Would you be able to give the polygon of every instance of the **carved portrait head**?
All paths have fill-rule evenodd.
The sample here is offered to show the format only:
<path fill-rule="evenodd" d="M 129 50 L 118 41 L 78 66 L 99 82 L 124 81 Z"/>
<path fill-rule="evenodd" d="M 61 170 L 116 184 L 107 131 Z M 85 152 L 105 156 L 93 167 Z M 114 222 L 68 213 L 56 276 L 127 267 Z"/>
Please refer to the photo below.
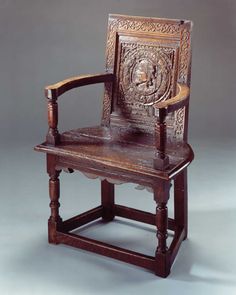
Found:
<path fill-rule="evenodd" d="M 140 59 L 133 68 L 132 81 L 136 86 L 138 91 L 142 92 L 147 94 L 154 91 L 156 87 L 156 81 L 157 75 L 156 77 L 157 71 L 157 66 L 152 64 L 148 59 Z"/>
<path fill-rule="evenodd" d="M 171 67 L 172 63 L 171 56 L 173 52 L 166 52 L 161 48 L 156 47 L 154 48 L 147 45 L 142 45 L 131 48 L 123 46 L 123 59 L 120 70 L 120 77 L 121 99 L 123 100 L 123 104 L 133 102 L 133 103 L 150 104 L 154 103 L 162 99 L 166 99 L 170 90 L 171 72 Z"/>

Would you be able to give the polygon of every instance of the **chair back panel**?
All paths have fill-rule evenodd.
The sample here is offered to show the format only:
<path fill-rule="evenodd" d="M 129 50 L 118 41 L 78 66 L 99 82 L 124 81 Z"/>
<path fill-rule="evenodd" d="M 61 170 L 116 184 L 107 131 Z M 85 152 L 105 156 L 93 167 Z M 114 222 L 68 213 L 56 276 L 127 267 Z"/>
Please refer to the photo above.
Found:
<path fill-rule="evenodd" d="M 112 86 L 109 82 L 105 86 L 105 91 L 103 117 L 103 123 L 113 126 L 130 127 L 138 132 L 142 132 L 153 133 L 155 118 L 153 117 L 152 104 L 159 101 L 168 99 L 176 94 L 176 82 L 182 82 L 190 85 L 191 57 L 191 46 L 190 41 L 191 21 L 137 17 L 118 15 L 110 15 L 108 23 L 108 32 L 106 54 L 106 71 L 111 72 L 115 74 L 115 81 Z M 167 117 L 168 136 L 177 139 L 187 139 L 187 130 L 188 108 L 183 108 Z"/>

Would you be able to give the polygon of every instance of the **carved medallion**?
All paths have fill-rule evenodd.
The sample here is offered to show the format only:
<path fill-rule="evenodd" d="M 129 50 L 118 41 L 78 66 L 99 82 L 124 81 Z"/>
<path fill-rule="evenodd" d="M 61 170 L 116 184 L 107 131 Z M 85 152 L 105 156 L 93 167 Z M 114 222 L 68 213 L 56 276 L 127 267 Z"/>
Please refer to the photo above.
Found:
<path fill-rule="evenodd" d="M 150 105 L 161 100 L 165 100 L 169 96 L 171 87 L 171 73 L 173 62 L 174 50 L 170 48 L 164 48 L 148 45 L 122 43 L 120 69 L 119 78 L 120 76 L 118 104 L 134 104 L 143 108 L 144 105 Z"/>

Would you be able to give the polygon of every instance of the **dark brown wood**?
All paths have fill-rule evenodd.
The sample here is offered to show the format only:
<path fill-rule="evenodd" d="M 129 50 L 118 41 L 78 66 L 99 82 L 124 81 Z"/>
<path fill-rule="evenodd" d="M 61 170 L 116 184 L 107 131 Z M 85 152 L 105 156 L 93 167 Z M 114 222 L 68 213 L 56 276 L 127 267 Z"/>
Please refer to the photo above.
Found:
<path fill-rule="evenodd" d="M 156 224 L 158 231 L 157 230 L 158 245 L 157 250 L 157 254 L 162 253 L 166 253 L 167 249 L 167 245 L 166 242 L 168 235 L 167 236 L 168 218 L 168 210 L 165 202 L 161 203 L 158 203 L 156 209 Z"/>
<path fill-rule="evenodd" d="M 164 108 L 160 108 L 159 111 L 159 115 L 155 128 L 156 148 L 157 149 L 156 153 L 156 157 L 154 159 L 154 168 L 158 170 L 165 170 L 168 168 L 169 164 L 169 158 L 166 154 L 166 143 L 167 139 L 166 122 L 165 123 L 166 115 L 166 111 Z"/>
<path fill-rule="evenodd" d="M 178 153 L 176 153 L 176 145 L 168 145 L 166 151 L 170 156 L 174 154 L 170 160 L 170 164 L 167 170 L 158 170 L 153 168 L 153 158 L 156 151 L 154 147 L 150 145 L 136 142 L 141 139 L 154 142 L 154 138 L 148 137 L 144 137 L 132 134 L 129 130 L 120 134 L 118 130 L 100 127 L 88 128 L 75 130 L 71 132 L 66 132 L 61 135 L 61 144 L 54 147 L 44 144 L 37 146 L 36 150 L 60 156 L 58 160 L 62 168 L 69 167 L 75 169 L 85 170 L 85 172 L 92 173 L 110 178 L 119 179 L 125 182 L 133 182 L 143 184 L 147 186 L 153 186 L 160 179 L 171 179 L 183 169 L 190 164 L 193 158 L 193 153 L 191 148 L 188 144 L 182 143 L 178 143 Z"/>
<path fill-rule="evenodd" d="M 146 212 L 132 208 L 120 205 L 115 205 L 115 216 L 117 216 L 133 220 L 148 224 L 152 225 L 156 225 L 156 214 L 151 214 L 153 213 Z M 174 219 L 168 218 L 168 229 L 174 231 L 176 230 L 176 226 L 175 221 Z"/>
<path fill-rule="evenodd" d="M 186 85 L 181 83 L 177 83 L 178 89 L 178 94 L 174 97 L 167 100 L 158 102 L 153 105 L 154 109 L 165 109 L 167 113 L 170 113 L 179 109 L 183 107 L 188 105 L 189 101 L 189 97 L 190 91 L 189 87 Z"/>
<path fill-rule="evenodd" d="M 168 257 L 170 261 L 168 262 L 172 265 L 175 259 L 178 252 L 180 246 L 182 242 L 185 238 L 185 234 L 184 230 L 179 230 L 181 231 L 176 231 L 174 237 L 170 246 L 168 250 L 169 257 L 168 255 Z"/>
<path fill-rule="evenodd" d="M 179 89 L 179 93 L 175 97 L 171 98 L 166 101 L 162 101 L 154 104 L 154 112 L 159 109 L 158 118 L 155 127 L 155 132 L 156 144 L 157 152 L 156 157 L 154 160 L 154 166 L 156 169 L 165 170 L 169 167 L 169 158 L 166 152 L 167 135 L 166 116 L 168 112 L 172 112 L 177 110 L 187 105 L 189 97 L 189 87 L 183 84 L 177 83 Z"/>
<path fill-rule="evenodd" d="M 109 221 L 113 220 L 115 215 L 114 214 L 114 184 L 110 183 L 106 180 L 102 180 L 104 181 L 101 181 L 101 197 L 102 209 L 103 213 L 102 214 L 103 220 L 108 221 Z"/>
<path fill-rule="evenodd" d="M 85 237 L 78 235 L 66 233 L 58 231 L 57 234 L 57 238 L 61 243 L 80 248 L 89 251 L 110 257 L 148 269 L 153 270 L 155 265 L 155 261 L 154 257 L 146 255 L 111 245 L 95 240 Z"/>
<path fill-rule="evenodd" d="M 79 227 L 95 220 L 101 217 L 102 215 L 103 210 L 102 206 L 99 206 L 95 208 L 78 215 L 75 216 L 69 219 L 62 222 L 60 227 L 63 231 L 68 232 Z"/>
<path fill-rule="evenodd" d="M 57 229 L 61 226 L 62 220 L 59 214 L 59 209 L 60 205 L 59 201 L 60 193 L 60 187 L 59 176 L 60 172 L 55 169 L 56 156 L 47 155 L 47 167 L 48 173 L 50 177 L 49 182 L 49 190 L 50 202 L 51 214 L 48 221 L 48 239 L 49 243 L 55 244 L 59 243 L 58 242 L 56 238 L 56 233 Z"/>
<path fill-rule="evenodd" d="M 120 205 L 116 205 L 115 208 L 115 215 L 118 216 L 141 222 L 146 223 L 151 225 L 155 225 L 155 214 L 150 213 L 135 209 Z"/>
<path fill-rule="evenodd" d="M 175 210 L 174 213 L 175 217 L 175 221 L 178 227 L 184 230 L 184 239 L 188 238 L 187 237 L 188 231 L 188 198 L 187 177 L 187 169 L 185 169 L 179 174 L 177 176 L 174 181 L 174 206 Z"/>
<path fill-rule="evenodd" d="M 110 120 L 112 126 L 117 125 L 124 125 L 127 127 L 131 124 L 146 132 L 153 133 L 153 127 L 152 109 L 155 104 L 162 101 L 168 101 L 171 97 L 175 97 L 177 90 L 177 81 L 189 86 L 190 82 L 191 52 L 191 41 L 190 37 L 191 27 L 190 21 L 148 18 L 114 15 L 110 15 L 108 29 L 107 55 L 106 66 L 107 70 L 115 73 L 115 80 L 114 87 L 109 95 L 110 100 L 107 100 L 107 104 L 112 104 L 112 110 Z M 169 114 L 167 121 L 174 125 L 171 136 L 184 137 L 185 118 L 185 109 L 183 108 L 174 113 Z M 159 75 L 163 75 L 161 79 Z"/>
<path fill-rule="evenodd" d="M 67 79 L 46 87 L 45 92 L 48 104 L 48 122 L 49 128 L 45 142 L 35 147 L 36 150 L 47 154 L 47 171 L 50 177 L 49 184 L 51 215 L 48 222 L 50 243 L 63 243 L 144 267 L 155 272 L 158 276 L 167 277 L 182 242 L 187 236 L 187 167 L 194 158 L 193 150 L 187 142 L 190 86 L 191 58 L 191 21 L 150 18 L 118 15 L 109 15 L 105 74 L 83 75 Z M 100 218 L 110 222 L 116 216 L 154 225 L 157 230 L 157 246 L 154 258 L 152 257 L 83 237 L 70 232 L 81 226 Z M 97 126 L 66 131 L 60 134 L 58 130 L 58 97 L 71 89 L 95 83 L 104 83 L 104 95 L 101 125 Z M 78 170 L 93 179 L 97 178 L 101 179 L 101 205 L 93 209 L 63 221 L 59 214 L 59 175 L 62 170 L 70 172 Z M 129 182 L 136 183 L 153 191 L 156 208 L 155 214 L 115 204 L 115 185 Z M 174 181 L 174 219 L 168 218 L 168 201 L 171 181 Z M 167 245 L 167 230 L 174 231 L 174 237 L 168 250 Z"/>
<path fill-rule="evenodd" d="M 110 73 L 105 73 L 101 74 L 83 75 L 81 75 L 76 77 L 72 77 L 59 82 L 55 84 L 50 85 L 45 88 L 45 94 L 47 98 L 52 99 L 56 99 L 61 95 L 67 91 L 68 91 L 74 88 L 80 87 L 86 85 L 100 83 L 109 82 L 113 81 L 114 77 L 114 75 Z"/>
<path fill-rule="evenodd" d="M 79 76 L 70 78 L 49 86 L 45 87 L 45 95 L 48 100 L 48 121 L 49 129 L 46 138 L 46 143 L 54 146 L 60 142 L 60 136 L 57 128 L 58 122 L 58 109 L 57 98 L 64 93 L 76 87 L 80 87 L 86 85 L 99 83 L 104 82 L 102 83 L 108 82 L 106 83 L 113 81 L 114 75 L 110 73 L 103 73 L 105 74 L 83 75 Z"/>
<path fill-rule="evenodd" d="M 170 183 L 162 181 L 163 182 L 158 189 L 154 190 L 154 199 L 157 203 L 156 210 L 156 219 L 157 235 L 158 243 L 155 255 L 157 266 L 155 270 L 157 275 L 162 277 L 166 277 L 169 275 L 171 266 L 169 252 L 168 253 L 167 243 L 168 231 L 167 233 L 168 225 L 168 211 L 167 204 L 169 197 L 169 193 Z"/>
<path fill-rule="evenodd" d="M 48 132 L 46 138 L 47 143 L 55 146 L 57 144 L 60 142 L 60 136 L 57 128 L 58 122 L 58 105 L 56 99 L 49 99 L 48 102 L 48 123 L 49 127 Z"/>

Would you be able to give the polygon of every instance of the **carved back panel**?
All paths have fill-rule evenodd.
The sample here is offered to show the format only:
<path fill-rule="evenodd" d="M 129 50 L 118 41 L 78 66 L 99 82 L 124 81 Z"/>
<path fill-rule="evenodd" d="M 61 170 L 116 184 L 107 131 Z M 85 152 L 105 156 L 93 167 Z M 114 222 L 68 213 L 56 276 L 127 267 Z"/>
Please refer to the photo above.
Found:
<path fill-rule="evenodd" d="M 192 25 L 190 21 L 150 18 L 116 15 L 109 15 L 106 57 L 106 71 L 114 73 L 116 77 L 113 87 L 110 83 L 105 84 L 105 91 L 103 109 L 103 124 L 114 126 L 130 126 L 139 131 L 144 132 L 153 133 L 154 127 L 154 119 L 151 109 L 151 105 L 158 101 L 168 99 L 176 94 L 176 81 L 190 84 L 191 59 L 191 53 L 190 34 Z M 167 121 L 169 137 L 180 139 L 187 139 L 187 131 L 188 109 L 184 108 L 168 116 Z"/>

